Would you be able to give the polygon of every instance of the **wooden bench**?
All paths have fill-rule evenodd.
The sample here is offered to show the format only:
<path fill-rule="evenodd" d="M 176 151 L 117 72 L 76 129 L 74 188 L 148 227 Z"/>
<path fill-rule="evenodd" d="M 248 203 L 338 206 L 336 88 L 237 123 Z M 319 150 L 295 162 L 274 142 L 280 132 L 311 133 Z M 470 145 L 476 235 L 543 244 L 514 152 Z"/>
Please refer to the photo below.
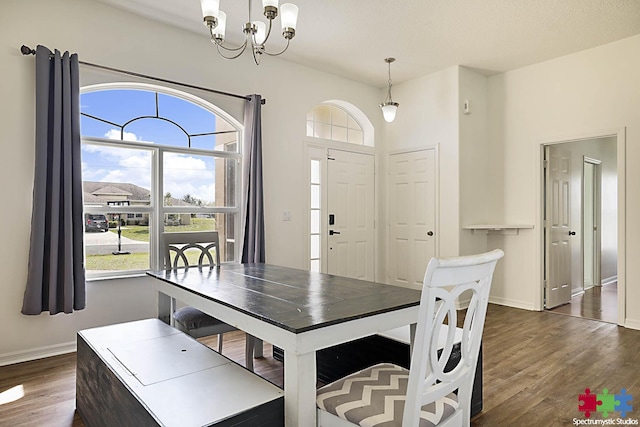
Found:
<path fill-rule="evenodd" d="M 77 362 L 76 407 L 85 424 L 90 427 L 97 426 L 284 426 L 284 392 L 277 386 L 157 319 L 148 319 L 79 331 L 77 337 Z"/>

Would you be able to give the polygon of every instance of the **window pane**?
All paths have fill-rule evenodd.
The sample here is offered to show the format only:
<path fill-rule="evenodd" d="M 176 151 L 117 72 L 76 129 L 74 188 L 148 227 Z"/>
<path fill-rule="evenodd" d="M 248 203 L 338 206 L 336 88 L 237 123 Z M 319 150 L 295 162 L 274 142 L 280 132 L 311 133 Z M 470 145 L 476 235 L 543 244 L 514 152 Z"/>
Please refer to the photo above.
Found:
<path fill-rule="evenodd" d="M 311 260 L 310 263 L 310 271 L 315 272 L 320 272 L 320 260 L 316 259 L 317 260 Z"/>
<path fill-rule="evenodd" d="M 311 233 L 320 233 L 320 211 L 318 210 L 312 210 L 311 213 Z"/>
<path fill-rule="evenodd" d="M 337 107 L 332 107 L 331 112 L 332 110 L 332 121 L 331 123 L 335 126 L 345 127 L 345 129 L 348 125 L 348 123 L 347 112 Z"/>
<path fill-rule="evenodd" d="M 312 186 L 311 184 L 311 208 L 314 209 L 320 209 L 320 186 L 318 185 L 313 184 Z"/>
<path fill-rule="evenodd" d="M 134 118 L 144 116 L 156 116 L 155 96 L 154 92 L 141 90 L 119 89 L 105 90 L 84 93 L 81 95 L 80 112 L 96 117 L 121 125 Z M 83 127 L 82 131 L 83 135 L 89 135 Z"/>
<path fill-rule="evenodd" d="M 320 256 L 320 236 L 318 235 L 311 235 L 311 240 L 310 238 L 311 243 L 310 252 L 311 258 L 319 258 Z"/>
<path fill-rule="evenodd" d="M 134 216 L 140 215 L 140 218 L 129 218 L 129 215 L 112 212 L 105 214 L 84 214 L 85 240 L 85 265 L 88 276 L 109 272 L 145 270 L 150 269 L 149 244 L 149 215 L 145 213 L 135 214 Z"/>
<path fill-rule="evenodd" d="M 348 132 L 348 142 L 362 145 L 363 143 L 363 132 L 359 130 L 349 129 Z"/>
<path fill-rule="evenodd" d="M 348 128 L 350 129 L 354 129 L 361 130 L 361 126 L 357 123 L 353 117 L 349 115 L 348 118 Z"/>
<path fill-rule="evenodd" d="M 315 184 L 319 184 L 320 182 L 320 161 L 318 160 L 311 160 L 311 183 Z"/>
<path fill-rule="evenodd" d="M 176 125 L 165 120 L 153 118 L 143 118 L 132 122 L 123 129 L 128 136 L 128 140 L 149 142 L 151 143 L 171 146 L 188 147 L 188 136 Z"/>
<path fill-rule="evenodd" d="M 183 213 L 176 213 L 172 214 L 165 214 L 164 221 L 164 232 L 175 232 L 214 231 L 218 231 L 221 249 L 221 261 L 235 261 L 235 226 L 236 214 L 225 214 L 221 213 L 211 214 Z"/>
<path fill-rule="evenodd" d="M 313 113 L 314 121 L 320 123 L 331 124 L 331 107 L 327 105 L 320 105 L 314 108 Z"/>
<path fill-rule="evenodd" d="M 163 187 L 164 195 L 163 199 L 164 206 L 224 206 L 224 191 L 217 197 L 223 197 L 221 201 L 216 200 L 216 179 L 221 178 L 223 185 L 225 175 L 224 159 L 216 159 L 215 157 L 173 153 L 164 153 L 164 166 Z"/>
<path fill-rule="evenodd" d="M 116 128 L 111 124 L 106 123 L 95 119 L 84 116 L 81 116 L 81 132 L 83 136 L 100 138 L 121 139 L 120 130 Z"/>
<path fill-rule="evenodd" d="M 316 122 L 314 125 L 314 137 L 326 139 L 331 139 L 331 125 L 318 123 Z"/>
<path fill-rule="evenodd" d="M 307 121 L 306 132 L 306 136 L 312 137 L 314 136 L 314 132 L 313 130 L 314 126 L 314 122 L 312 121 Z"/>
<path fill-rule="evenodd" d="M 116 147 L 110 147 L 83 143 L 81 151 L 82 158 L 84 201 L 85 206 L 107 206 L 109 202 L 116 202 L 127 201 L 132 206 L 137 205 L 150 206 L 151 172 L 151 153 L 146 150 Z"/>
<path fill-rule="evenodd" d="M 342 127 L 335 127 L 335 125 L 332 129 L 333 135 L 332 133 L 332 138 L 334 141 L 347 142 L 348 142 L 347 133 L 347 129 Z"/>
<path fill-rule="evenodd" d="M 194 134 L 215 132 L 217 116 L 213 112 L 206 110 L 199 106 L 187 100 L 164 94 L 158 93 L 159 116 L 180 124 L 189 134 Z"/>

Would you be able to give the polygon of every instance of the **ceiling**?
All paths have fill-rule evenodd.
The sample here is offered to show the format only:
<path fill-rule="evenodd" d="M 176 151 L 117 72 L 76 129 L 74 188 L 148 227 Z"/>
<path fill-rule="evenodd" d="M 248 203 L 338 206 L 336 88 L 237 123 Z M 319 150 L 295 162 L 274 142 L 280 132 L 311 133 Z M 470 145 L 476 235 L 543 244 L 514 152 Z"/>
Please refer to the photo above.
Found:
<path fill-rule="evenodd" d="M 457 65 L 469 67 L 487 76 L 533 64 L 635 35 L 640 33 L 640 0 L 300 0 L 282 0 L 298 4 L 299 15 L 296 33 L 289 50 L 280 58 L 384 88 L 387 83 L 387 66 L 383 58 L 395 56 L 396 62 L 392 66 L 393 83 L 398 83 Z M 104 3 L 208 37 L 208 30 L 203 26 L 199 0 L 97 0 Z M 227 40 L 239 44 L 242 40 L 241 28 L 247 20 L 248 3 L 243 0 L 220 0 L 220 9 L 227 13 Z M 278 18 L 274 24 L 277 30 L 266 45 L 275 51 L 284 46 Z M 253 20 L 263 18 L 261 0 L 253 2 Z M 202 54 L 218 55 L 213 46 Z M 264 57 L 263 62 L 272 58 Z"/>

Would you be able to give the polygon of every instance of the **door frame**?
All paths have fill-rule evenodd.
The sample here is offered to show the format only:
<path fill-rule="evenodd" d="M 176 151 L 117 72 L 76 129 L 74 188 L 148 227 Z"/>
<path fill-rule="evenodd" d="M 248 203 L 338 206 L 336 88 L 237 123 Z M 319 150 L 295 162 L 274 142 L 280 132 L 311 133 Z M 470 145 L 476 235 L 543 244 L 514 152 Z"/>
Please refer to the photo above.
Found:
<path fill-rule="evenodd" d="M 544 267 L 545 235 L 544 218 L 545 203 L 544 172 L 544 152 L 546 146 L 591 139 L 614 137 L 616 141 L 617 175 L 617 191 L 618 201 L 617 205 L 618 237 L 617 245 L 618 255 L 617 263 L 618 275 L 618 318 L 617 325 L 626 326 L 626 214 L 626 127 L 616 129 L 596 131 L 566 136 L 554 137 L 539 140 L 536 149 L 538 183 L 537 190 L 538 216 L 536 222 L 538 230 L 537 237 L 538 277 L 539 288 L 536 294 L 535 310 L 544 311 Z"/>
<path fill-rule="evenodd" d="M 323 140 L 319 142 L 318 138 L 306 137 L 304 141 L 306 179 L 305 184 L 306 201 L 305 206 L 307 218 L 305 222 L 306 258 L 307 266 L 309 269 L 311 238 L 311 225 L 308 216 L 311 210 L 310 192 L 309 187 L 311 179 L 311 160 L 316 159 L 321 160 L 321 200 L 320 243 L 321 247 L 320 256 L 322 273 L 327 273 L 328 247 L 328 195 L 327 191 L 328 183 L 326 173 L 328 169 L 327 160 L 328 151 L 332 149 L 359 154 L 373 155 L 374 159 L 374 243 L 374 282 L 380 277 L 379 272 L 379 197 L 380 180 L 379 167 L 379 157 L 374 147 L 370 146 L 345 143 L 329 140 Z"/>

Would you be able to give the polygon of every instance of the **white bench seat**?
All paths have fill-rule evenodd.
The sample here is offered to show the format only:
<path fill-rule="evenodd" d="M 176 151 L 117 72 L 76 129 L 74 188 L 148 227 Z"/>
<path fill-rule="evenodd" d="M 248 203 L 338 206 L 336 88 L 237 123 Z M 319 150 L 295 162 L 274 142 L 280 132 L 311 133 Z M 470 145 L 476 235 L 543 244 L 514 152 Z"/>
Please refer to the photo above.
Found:
<path fill-rule="evenodd" d="M 78 353 L 76 407 L 87 426 L 228 426 L 282 426 L 284 422 L 284 393 L 280 388 L 156 318 L 78 331 Z"/>

